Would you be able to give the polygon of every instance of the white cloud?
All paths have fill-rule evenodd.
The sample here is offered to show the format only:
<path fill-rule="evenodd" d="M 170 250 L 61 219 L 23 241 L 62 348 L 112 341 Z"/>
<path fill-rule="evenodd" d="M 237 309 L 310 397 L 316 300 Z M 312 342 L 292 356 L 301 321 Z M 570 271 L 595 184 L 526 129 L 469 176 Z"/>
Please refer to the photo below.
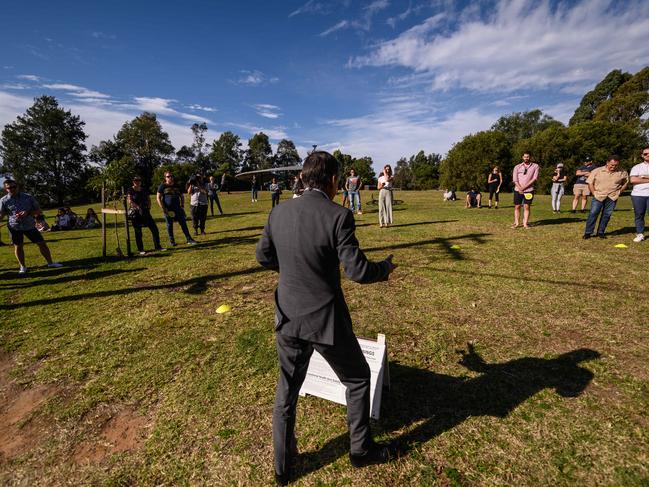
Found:
<path fill-rule="evenodd" d="M 326 3 L 320 2 L 314 0 L 310 0 L 297 9 L 291 12 L 288 16 L 290 18 L 297 15 L 304 14 L 327 13 L 331 10 Z"/>
<path fill-rule="evenodd" d="M 337 23 L 319 34 L 320 37 L 325 37 L 337 31 L 345 28 L 349 26 L 350 26 L 350 22 L 347 20 L 342 20 Z"/>
<path fill-rule="evenodd" d="M 31 87 L 29 86 L 24 84 L 18 83 L 5 83 L 0 85 L 0 89 L 22 90 L 28 89 Z"/>
<path fill-rule="evenodd" d="M 254 104 L 253 107 L 256 111 L 259 116 L 270 119 L 277 119 L 281 116 L 280 109 L 278 106 L 270 104 Z"/>
<path fill-rule="evenodd" d="M 35 75 L 27 74 L 29 75 L 18 75 L 17 78 L 26 80 L 30 81 L 34 81 L 36 82 L 40 80 L 41 78 Z"/>
<path fill-rule="evenodd" d="M 84 103 L 78 103 L 84 100 L 77 100 L 77 103 L 61 103 L 62 107 L 81 117 L 86 124 L 84 129 L 88 136 L 86 143 L 88 148 L 114 136 L 123 124 L 141 113 L 137 105 L 118 105 L 100 106 Z M 24 113 L 26 109 L 33 104 L 33 98 L 25 96 L 18 96 L 0 90 L 0 127 L 15 121 L 16 117 Z M 163 128 L 168 133 L 173 144 L 177 148 L 183 145 L 191 145 L 193 138 L 190 126 L 186 124 L 180 124 L 164 116 L 157 116 Z M 210 140 L 218 137 L 220 133 L 209 129 L 206 137 Z M 156 102 L 150 102 L 149 107 L 153 107 Z M 173 110 L 170 115 L 175 117 Z"/>
<path fill-rule="evenodd" d="M 240 70 L 240 77 L 234 81 L 235 84 L 239 84 L 253 86 L 257 86 L 269 83 L 276 83 L 280 79 L 276 77 L 269 77 L 262 72 L 258 70 Z"/>
<path fill-rule="evenodd" d="M 354 58 L 350 61 L 350 66 L 403 66 L 430 77 L 430 85 L 435 91 L 459 87 L 477 91 L 500 90 L 508 91 L 524 88 L 545 88 L 601 79 L 612 66 L 627 69 L 638 69 L 644 66 L 649 58 L 649 45 L 646 34 L 649 30 L 649 1 L 630 0 L 622 5 L 612 0 L 580 0 L 576 4 L 560 3 L 554 7 L 547 1 L 537 2 L 533 0 L 499 0 L 491 13 L 481 17 L 474 7 L 457 17 L 439 14 L 404 32 L 395 38 L 381 43 L 367 55 Z M 450 22 L 459 19 L 458 25 L 449 33 Z M 448 19 L 449 25 L 442 25 Z"/>
<path fill-rule="evenodd" d="M 428 106 L 420 100 L 387 102 L 375 112 L 362 116 L 342 119 L 328 120 L 327 125 L 332 128 L 332 135 L 338 139 L 338 149 L 356 157 L 371 156 L 377 168 L 386 163 L 392 164 L 402 157 L 407 157 L 421 150 L 444 154 L 449 150 L 452 145 L 466 135 L 488 129 L 500 115 L 495 112 L 486 112 L 476 109 L 464 110 L 444 116 L 437 115 L 435 106 Z M 329 142 L 321 147 L 328 147 Z"/>
<path fill-rule="evenodd" d="M 373 17 L 378 13 L 388 7 L 390 2 L 387 0 L 375 0 L 363 8 L 364 13 L 359 19 L 353 20 L 342 20 L 332 26 L 319 34 L 320 37 L 325 37 L 333 33 L 343 29 L 352 28 L 358 29 L 364 31 L 368 31 L 371 29 Z"/>
<path fill-rule="evenodd" d="M 72 96 L 79 98 L 98 100 L 99 99 L 107 99 L 112 98 L 108 95 L 76 85 L 65 83 L 54 83 L 52 84 L 43 84 L 42 87 L 50 89 L 55 90 L 65 91 Z"/>
<path fill-rule="evenodd" d="M 192 110 L 198 110 L 208 112 L 215 112 L 219 111 L 215 108 L 204 106 L 197 104 L 191 104 L 193 105 L 189 105 L 186 107 Z"/>
<path fill-rule="evenodd" d="M 103 32 L 99 31 L 94 31 L 90 33 L 92 37 L 98 39 L 116 39 L 116 36 L 112 34 L 107 34 Z"/>
<path fill-rule="evenodd" d="M 286 132 L 284 127 L 277 127 L 273 128 L 263 127 L 251 124 L 229 123 L 227 125 L 238 128 L 242 129 L 248 132 L 251 136 L 257 133 L 262 132 L 266 134 L 271 140 L 278 140 L 286 138 L 289 138 Z"/>
<path fill-rule="evenodd" d="M 210 119 L 193 114 L 181 112 L 171 107 L 171 104 L 176 102 L 178 100 L 155 97 L 135 97 L 134 99 L 135 103 L 123 105 L 126 107 L 158 114 L 176 117 L 195 122 L 207 122 L 212 123 Z"/>

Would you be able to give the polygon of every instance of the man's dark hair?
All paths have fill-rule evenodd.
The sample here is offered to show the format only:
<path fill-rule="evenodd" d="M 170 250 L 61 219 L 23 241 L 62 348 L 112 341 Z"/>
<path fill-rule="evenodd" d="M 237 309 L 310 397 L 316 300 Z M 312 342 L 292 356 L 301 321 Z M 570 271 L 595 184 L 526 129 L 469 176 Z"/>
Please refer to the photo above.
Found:
<path fill-rule="evenodd" d="M 16 181 L 11 179 L 5 179 L 4 183 L 2 184 L 7 187 L 13 185 L 17 185 Z"/>
<path fill-rule="evenodd" d="M 326 151 L 314 151 L 304 161 L 302 172 L 302 179 L 307 187 L 313 188 L 325 191 L 332 177 L 338 174 L 338 160 Z"/>
<path fill-rule="evenodd" d="M 607 159 L 607 161 L 616 160 L 616 161 L 620 161 L 620 156 L 616 154 L 611 154 Z"/>

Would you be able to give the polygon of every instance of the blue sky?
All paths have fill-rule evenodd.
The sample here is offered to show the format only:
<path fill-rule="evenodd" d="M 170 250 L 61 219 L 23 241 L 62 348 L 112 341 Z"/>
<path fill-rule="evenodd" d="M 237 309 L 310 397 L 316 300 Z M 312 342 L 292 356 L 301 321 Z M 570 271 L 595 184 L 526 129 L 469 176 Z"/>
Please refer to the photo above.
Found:
<path fill-rule="evenodd" d="M 245 140 L 262 129 L 275 145 L 284 136 L 294 141 L 303 157 L 313 143 L 332 151 L 338 148 L 355 156 L 371 155 L 377 167 L 420 151 L 444 153 L 466 134 L 488 128 L 501 114 L 539 108 L 566 123 L 584 93 L 615 67 L 634 72 L 649 64 L 649 1 L 584 0 L 571 2 L 512 0 L 481 2 L 449 1 L 344 0 L 155 2 L 146 0 L 101 2 L 39 0 L 30 2 L 3 2 L 0 35 L 0 126 L 12 121 L 32 103 L 33 97 L 48 93 L 87 122 L 88 146 L 113 136 L 122 124 L 145 110 L 155 112 L 177 148 L 191 142 L 191 123 L 207 121 L 210 140 L 229 129 Z"/>

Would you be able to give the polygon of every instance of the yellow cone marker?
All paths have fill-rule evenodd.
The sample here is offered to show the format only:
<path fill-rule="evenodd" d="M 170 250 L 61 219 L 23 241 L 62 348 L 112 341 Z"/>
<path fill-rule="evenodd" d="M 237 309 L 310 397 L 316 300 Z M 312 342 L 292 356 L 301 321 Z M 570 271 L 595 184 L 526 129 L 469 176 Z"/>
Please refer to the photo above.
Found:
<path fill-rule="evenodd" d="M 231 306 L 230 306 L 226 304 L 222 304 L 216 309 L 216 313 L 222 314 L 231 311 Z"/>
<path fill-rule="evenodd" d="M 629 247 L 625 244 L 621 243 L 614 246 L 616 248 L 625 249 Z"/>

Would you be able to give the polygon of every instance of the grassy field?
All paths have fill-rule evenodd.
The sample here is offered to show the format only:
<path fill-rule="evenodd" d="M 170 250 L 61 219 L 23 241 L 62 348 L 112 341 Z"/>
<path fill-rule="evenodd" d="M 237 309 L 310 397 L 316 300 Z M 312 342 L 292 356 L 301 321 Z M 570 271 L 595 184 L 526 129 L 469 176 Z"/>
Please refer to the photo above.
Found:
<path fill-rule="evenodd" d="M 443 203 L 438 192 L 400 192 L 393 228 L 378 229 L 376 207 L 366 203 L 364 215 L 357 217 L 357 235 L 369 258 L 378 260 L 393 252 L 398 268 L 388 282 L 364 286 L 345 280 L 343 284 L 358 336 L 387 335 L 392 388 L 384 395 L 381 420 L 374 424 L 378 438 L 400 438 L 408 452 L 395 463 L 356 470 L 349 465 L 344 407 L 314 397 L 300 398 L 296 430 L 298 436 L 297 485 L 393 486 L 398 485 L 649 485 L 649 367 L 647 258 L 649 243 L 633 244 L 633 214 L 627 196 L 612 216 L 609 239 L 581 240 L 586 214 L 551 214 L 549 197 L 539 196 L 533 205 L 532 229 L 510 229 L 513 211 L 509 194 L 500 210 L 465 210 L 461 202 Z M 33 244 L 26 247 L 30 275 L 20 280 L 11 247 L 0 247 L 0 483 L 7 485 L 207 485 L 270 485 L 272 481 L 271 415 L 276 375 L 272 295 L 277 277 L 257 266 L 253 252 L 271 204 L 267 193 L 254 205 L 246 194 L 222 195 L 225 216 L 208 219 L 207 234 L 195 248 L 184 246 L 128 260 L 102 259 L 100 229 L 46 234 L 53 256 L 66 267 L 48 270 Z M 233 307 L 229 314 L 214 313 L 225 302 Z M 163 245 L 167 231 L 157 214 Z M 109 250 L 114 254 L 115 242 L 109 232 Z M 616 243 L 627 243 L 628 249 L 613 248 Z"/>

